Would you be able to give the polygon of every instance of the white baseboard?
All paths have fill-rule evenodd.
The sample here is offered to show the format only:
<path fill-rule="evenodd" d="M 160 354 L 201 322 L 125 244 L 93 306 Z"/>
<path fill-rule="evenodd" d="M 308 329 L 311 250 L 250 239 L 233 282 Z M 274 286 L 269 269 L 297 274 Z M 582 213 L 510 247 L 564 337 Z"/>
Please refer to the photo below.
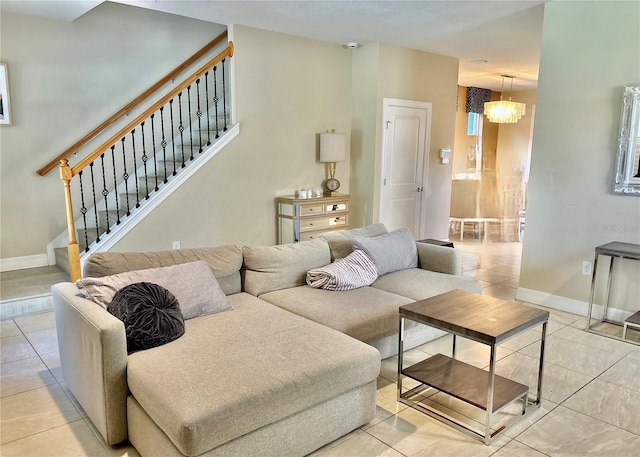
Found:
<path fill-rule="evenodd" d="M 30 297 L 5 300 L 0 302 L 0 319 L 3 320 L 11 319 L 23 315 L 50 311 L 53 309 L 51 293 L 47 293 Z"/>
<path fill-rule="evenodd" d="M 34 255 L 0 259 L 0 272 L 19 270 L 23 269 L 41 267 L 49 265 L 49 260 L 47 254 L 38 254 Z"/>
<path fill-rule="evenodd" d="M 516 294 L 516 299 L 522 301 L 547 307 L 587 317 L 588 309 L 588 302 L 555 295 L 544 292 L 519 287 Z M 611 320 L 622 322 L 634 312 L 625 310 L 609 307 L 607 314 Z M 604 306 L 594 303 L 592 314 L 592 318 L 598 318 L 602 316 Z"/>

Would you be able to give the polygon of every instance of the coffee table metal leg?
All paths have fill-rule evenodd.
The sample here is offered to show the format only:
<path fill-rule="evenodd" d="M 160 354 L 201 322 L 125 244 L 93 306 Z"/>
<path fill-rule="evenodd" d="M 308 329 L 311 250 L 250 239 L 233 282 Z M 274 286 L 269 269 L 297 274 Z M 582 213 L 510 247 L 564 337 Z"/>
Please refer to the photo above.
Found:
<path fill-rule="evenodd" d="M 398 350 L 398 358 L 397 381 L 397 398 L 399 402 L 402 394 L 402 382 L 403 374 L 402 376 L 403 364 L 403 350 L 404 328 L 404 318 L 400 314 L 399 321 L 399 327 Z"/>
<path fill-rule="evenodd" d="M 484 441 L 486 445 L 489 445 L 491 441 L 491 419 L 493 408 L 494 387 L 495 377 L 496 349 L 495 345 L 491 345 L 490 359 L 489 370 L 489 379 L 487 397 L 487 402 L 485 430 Z"/>
<path fill-rule="evenodd" d="M 542 395 L 543 371 L 544 357 L 546 336 L 547 332 L 547 327 L 548 321 L 543 323 L 542 330 L 540 352 L 538 381 L 536 402 L 533 404 L 540 404 Z"/>
<path fill-rule="evenodd" d="M 456 359 L 456 335 L 454 334 L 452 334 L 453 341 L 452 344 L 452 358 Z"/>

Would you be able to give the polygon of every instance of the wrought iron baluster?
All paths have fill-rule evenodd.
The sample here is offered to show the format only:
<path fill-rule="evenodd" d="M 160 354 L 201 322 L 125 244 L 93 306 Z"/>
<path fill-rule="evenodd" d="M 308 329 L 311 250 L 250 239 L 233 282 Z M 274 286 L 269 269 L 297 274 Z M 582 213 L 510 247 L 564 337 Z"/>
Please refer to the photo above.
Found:
<path fill-rule="evenodd" d="M 165 139 L 164 118 L 164 106 L 160 107 L 161 127 L 161 145 L 163 153 L 164 180 L 162 181 L 166 184 L 168 181 L 167 177 L 166 156 L 166 148 L 167 144 Z"/>
<path fill-rule="evenodd" d="M 205 87 L 205 91 L 206 109 L 207 131 L 207 145 L 208 147 L 211 143 L 210 136 L 210 121 L 209 104 L 209 100 L 208 77 L 209 73 L 208 71 L 204 73 Z"/>
<path fill-rule="evenodd" d="M 125 136 L 121 140 L 121 144 L 123 160 L 123 173 L 122 177 L 124 181 L 125 189 L 126 205 L 127 209 L 126 216 L 130 216 L 130 206 L 128 186 L 128 180 L 129 176 L 127 170 L 126 158 L 125 147 Z M 117 187 L 116 192 L 117 194 Z"/>
<path fill-rule="evenodd" d="M 187 88 L 188 112 L 188 116 L 190 135 L 190 160 L 194 160 L 193 149 L 193 127 L 191 109 L 191 86 L 190 84 Z"/>
<path fill-rule="evenodd" d="M 139 194 L 138 175 L 138 171 L 136 154 L 135 143 L 135 128 L 131 132 L 132 147 L 133 159 L 134 177 L 135 181 L 136 201 L 136 208 L 139 208 L 140 205 L 139 200 Z"/>
<path fill-rule="evenodd" d="M 150 116 L 151 120 L 152 142 L 154 161 L 155 187 L 153 190 L 158 191 L 159 188 L 158 183 L 157 156 L 156 151 L 157 151 L 156 147 L 155 136 L 155 129 L 154 125 L 155 113 Z"/>
<path fill-rule="evenodd" d="M 185 148 L 183 135 L 184 129 L 182 110 L 182 93 L 181 91 L 178 95 L 179 117 L 179 122 L 180 141 L 182 153 L 182 162 L 181 167 L 184 168 L 185 166 L 185 161 L 184 150 Z"/>
<path fill-rule="evenodd" d="M 170 132 L 172 140 L 173 173 L 171 174 L 175 176 L 177 173 L 176 168 L 175 145 L 174 123 L 173 108 L 173 100 L 172 98 L 169 102 L 170 119 L 171 127 L 171 132 Z"/>
<path fill-rule="evenodd" d="M 92 190 L 94 214 L 96 226 L 96 243 L 100 242 L 100 236 L 97 205 L 96 192 L 94 174 L 94 162 L 90 162 L 90 170 Z"/>
<path fill-rule="evenodd" d="M 202 130 L 201 121 L 202 113 L 200 103 L 200 80 L 199 77 L 196 81 L 196 91 L 197 109 L 196 114 L 198 118 L 199 145 L 199 153 L 203 152 L 202 143 Z"/>
<path fill-rule="evenodd" d="M 87 209 L 85 205 L 84 193 L 83 184 L 83 169 L 78 174 L 79 178 L 79 182 L 81 199 L 81 206 L 80 211 L 82 215 L 83 221 L 84 234 L 85 242 L 85 251 L 88 251 L 88 233 L 86 221 L 86 217 Z"/>
<path fill-rule="evenodd" d="M 144 129 L 145 121 L 142 121 L 140 125 L 141 125 L 141 131 L 142 143 L 143 153 L 142 158 L 144 169 L 144 176 L 145 186 L 146 192 L 145 199 L 149 199 L 149 191 L 148 176 L 147 165 L 148 157 L 146 151 L 146 139 Z"/>
<path fill-rule="evenodd" d="M 214 97 L 213 102 L 214 100 L 215 120 L 215 125 L 216 133 L 215 138 L 218 139 L 219 137 L 219 112 L 218 108 L 219 100 L 218 95 L 217 72 L 217 66 L 214 66 L 213 70 L 214 74 Z"/>
<path fill-rule="evenodd" d="M 117 190 L 117 175 L 115 157 L 115 144 L 111 148 L 111 153 L 113 169 L 114 191 L 115 200 L 116 206 L 116 214 L 117 218 L 116 225 L 118 225 L 121 223 L 120 214 L 119 202 L 119 198 Z"/>
<path fill-rule="evenodd" d="M 106 180 L 106 176 L 104 162 L 104 158 L 105 154 L 104 153 L 100 155 L 101 161 L 101 168 L 102 172 L 103 184 L 102 194 L 104 199 L 106 219 L 107 225 L 106 234 L 110 233 L 109 211 L 108 204 L 108 199 L 107 199 L 109 192 L 107 188 Z M 99 222 L 98 225 L 99 227 Z"/>
<path fill-rule="evenodd" d="M 226 94 L 225 73 L 225 64 L 226 58 L 221 61 L 222 65 L 222 69 L 223 101 L 223 114 L 224 126 L 223 131 L 227 131 L 227 125 L 226 102 L 227 104 L 226 98 Z"/>

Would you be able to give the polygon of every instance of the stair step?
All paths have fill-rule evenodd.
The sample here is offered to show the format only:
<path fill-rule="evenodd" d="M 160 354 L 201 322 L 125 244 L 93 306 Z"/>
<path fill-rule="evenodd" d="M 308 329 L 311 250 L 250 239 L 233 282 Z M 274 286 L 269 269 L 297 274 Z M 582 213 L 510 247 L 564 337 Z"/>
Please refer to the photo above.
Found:
<path fill-rule="evenodd" d="M 150 195 L 155 190 L 156 184 L 156 180 L 154 175 L 147 176 L 146 182 L 144 177 L 139 177 L 138 182 L 138 193 L 141 199 L 146 197 L 147 186 L 148 184 L 148 190 Z M 164 184 L 165 178 L 162 176 L 158 176 L 157 183 L 158 187 L 160 187 Z M 135 200 L 135 188 L 133 189 L 130 188 L 129 195 L 134 195 Z M 172 173 L 168 173 L 168 179 L 172 178 Z M 177 172 L 180 168 L 176 168 Z M 124 193 L 119 195 L 125 195 Z M 170 170 L 167 171 L 173 171 L 172 169 Z"/>
<path fill-rule="evenodd" d="M 89 228 L 87 229 L 77 229 L 77 240 L 81 251 L 87 247 L 85 237 L 85 231 L 86 233 L 86 237 L 90 246 L 97 239 L 96 228 Z"/>
<path fill-rule="evenodd" d="M 66 247 L 59 248 L 54 248 L 55 255 L 56 261 L 56 265 L 63 269 L 66 273 L 70 274 L 70 269 L 69 262 L 68 251 Z"/>
<path fill-rule="evenodd" d="M 131 210 L 136 207 L 136 205 L 144 201 L 146 196 L 142 188 L 141 191 L 138 195 L 134 191 L 127 194 L 123 193 L 119 195 L 119 203 L 121 216 L 123 212 L 126 213 L 127 203 L 127 195 L 129 208 Z M 154 190 L 150 185 L 150 192 Z M 110 222 L 113 222 L 110 217 Z"/>
<path fill-rule="evenodd" d="M 98 212 L 99 214 L 99 226 L 102 231 L 106 231 L 109 227 L 115 225 L 118 219 L 118 212 L 115 210 L 111 210 L 107 211 L 103 210 Z M 126 216 L 126 208 L 120 208 L 120 220 Z M 108 213 L 109 222 L 107 225 L 107 214 Z"/>

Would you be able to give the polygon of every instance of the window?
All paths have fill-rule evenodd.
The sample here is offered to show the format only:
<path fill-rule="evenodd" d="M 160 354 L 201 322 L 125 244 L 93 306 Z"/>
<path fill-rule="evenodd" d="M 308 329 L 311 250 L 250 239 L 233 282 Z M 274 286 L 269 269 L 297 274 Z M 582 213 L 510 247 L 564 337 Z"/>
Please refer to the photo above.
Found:
<path fill-rule="evenodd" d="M 468 114 L 467 135 L 471 136 L 472 135 L 478 136 L 482 133 L 480 133 L 482 117 L 479 113 L 469 112 Z"/>

